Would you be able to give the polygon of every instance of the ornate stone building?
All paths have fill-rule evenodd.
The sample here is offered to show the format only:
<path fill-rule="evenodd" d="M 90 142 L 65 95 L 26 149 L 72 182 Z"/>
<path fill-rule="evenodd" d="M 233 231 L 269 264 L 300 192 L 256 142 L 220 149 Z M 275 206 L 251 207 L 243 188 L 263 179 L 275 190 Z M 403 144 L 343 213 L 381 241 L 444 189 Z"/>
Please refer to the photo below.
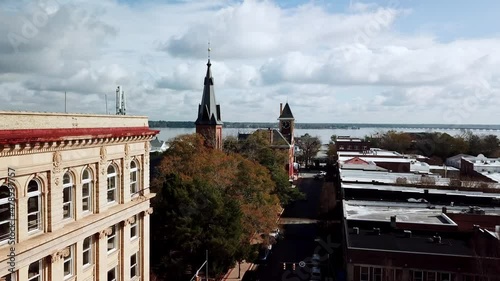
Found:
<path fill-rule="evenodd" d="M 24 281 L 59 280 L 149 280 L 149 258 L 150 200 L 154 197 L 149 188 L 149 142 L 158 132 L 149 129 L 147 117 L 129 116 L 15 112 L 0 112 L 0 207 L 0 280 L 20 280 Z"/>

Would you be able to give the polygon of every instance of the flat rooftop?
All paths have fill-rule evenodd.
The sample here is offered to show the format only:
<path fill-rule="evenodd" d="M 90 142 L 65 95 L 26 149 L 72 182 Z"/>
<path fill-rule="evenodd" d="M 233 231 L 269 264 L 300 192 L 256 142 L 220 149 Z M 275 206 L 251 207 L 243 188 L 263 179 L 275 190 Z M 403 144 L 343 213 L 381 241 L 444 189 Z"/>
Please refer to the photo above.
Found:
<path fill-rule="evenodd" d="M 346 200 L 344 200 L 344 214 L 347 220 L 360 220 L 371 221 L 390 222 L 391 216 L 396 216 L 398 222 L 431 224 L 448 225 L 455 225 L 454 221 L 450 221 L 447 217 L 442 215 L 442 207 L 447 207 L 447 213 L 460 213 L 468 210 L 462 206 L 436 205 L 433 204 L 434 209 L 428 208 L 428 203 L 414 203 L 383 201 Z M 490 207 L 484 208 L 482 207 L 486 214 L 493 215 L 500 215 L 500 208 Z M 414 198 L 418 200 L 419 198 Z"/>
<path fill-rule="evenodd" d="M 412 237 L 405 237 L 402 232 L 394 231 L 381 231 L 380 235 L 375 234 L 372 229 L 359 227 L 359 234 L 355 234 L 352 227 L 357 225 L 349 222 L 348 230 L 348 247 L 353 248 L 372 249 L 379 250 L 437 254 L 446 255 L 453 255 L 470 256 L 475 255 L 473 251 L 468 245 L 468 236 L 459 237 L 440 233 L 441 241 L 440 245 L 431 241 L 433 235 L 430 233 L 426 234 L 420 233 L 412 233 Z"/>
<path fill-rule="evenodd" d="M 399 158 L 379 157 L 375 157 L 355 156 L 343 156 L 339 154 L 339 160 L 340 162 L 344 162 L 355 157 L 358 157 L 363 160 L 369 162 L 382 162 L 401 163 L 409 163 L 417 161 L 413 159 Z"/>
<path fill-rule="evenodd" d="M 356 182 L 367 183 L 371 183 L 375 181 L 383 183 L 394 184 L 398 178 L 406 178 L 408 182 L 416 181 L 420 181 L 422 175 L 411 173 L 399 173 L 376 171 L 350 170 L 341 169 L 341 177 L 342 181 Z M 436 184 L 440 185 L 449 184 L 449 178 L 443 178 L 438 175 L 426 175 L 427 177 L 431 177 L 436 179 Z"/>
<path fill-rule="evenodd" d="M 339 156 L 356 156 L 375 157 L 399 157 L 403 158 L 405 156 L 395 151 L 377 150 L 371 150 L 366 153 L 351 151 L 339 151 L 337 152 Z"/>
<path fill-rule="evenodd" d="M 498 193 L 486 193 L 478 191 L 464 191 L 456 190 L 438 189 L 419 187 L 398 186 L 394 185 L 381 185 L 367 184 L 343 183 L 342 186 L 343 188 L 362 189 L 366 189 L 388 191 L 393 191 L 413 193 L 419 193 L 424 194 L 424 190 L 428 190 L 429 194 L 455 195 L 467 196 L 474 197 L 482 197 L 495 198 L 500 199 L 500 188 Z"/>
<path fill-rule="evenodd" d="M 148 127 L 148 116 L 117 115 L 95 114 L 58 113 L 38 112 L 4 111 L 0 111 L 0 130 L 42 129 L 66 129 L 89 128 L 110 128 L 139 127 Z"/>
<path fill-rule="evenodd" d="M 135 136 L 146 136 L 148 137 L 156 135 L 159 131 L 149 129 L 148 121 L 148 117 L 144 116 L 114 115 L 81 114 L 65 113 L 25 112 L 16 112 L 0 111 L 0 145 L 7 147 L 13 147 L 18 144 L 27 143 L 35 144 L 62 141 L 107 138 L 115 138 Z"/>
<path fill-rule="evenodd" d="M 441 209 L 428 209 L 427 204 L 417 203 L 376 202 L 352 200 L 344 200 L 344 210 L 347 220 L 354 220 L 377 221 L 387 222 L 390 221 L 391 216 L 396 216 L 398 222 L 447 225 L 455 225 L 455 223 L 441 214 Z"/>

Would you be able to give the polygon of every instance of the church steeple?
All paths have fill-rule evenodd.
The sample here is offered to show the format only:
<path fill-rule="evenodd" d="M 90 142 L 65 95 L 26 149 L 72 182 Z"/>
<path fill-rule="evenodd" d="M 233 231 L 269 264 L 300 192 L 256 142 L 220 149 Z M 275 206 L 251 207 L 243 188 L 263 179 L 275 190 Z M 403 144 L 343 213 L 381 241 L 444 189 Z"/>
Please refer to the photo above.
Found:
<path fill-rule="evenodd" d="M 198 116 L 195 122 L 196 128 L 196 132 L 202 134 L 205 138 L 209 146 L 221 149 L 222 147 L 222 123 L 220 109 L 220 105 L 216 103 L 214 88 L 214 80 L 211 71 L 210 53 L 211 49 L 208 47 L 208 58 L 206 75 L 204 79 L 204 88 L 201 102 L 198 108 Z"/>
<path fill-rule="evenodd" d="M 195 123 L 196 125 L 201 124 L 205 125 L 210 124 L 214 125 L 217 124 L 223 124 L 221 118 L 220 109 L 220 105 L 216 104 L 215 94 L 214 89 L 214 80 L 211 72 L 211 68 L 210 55 L 207 64 L 207 68 L 206 75 L 204 81 L 204 88 L 201 103 L 198 110 L 198 117 Z"/>

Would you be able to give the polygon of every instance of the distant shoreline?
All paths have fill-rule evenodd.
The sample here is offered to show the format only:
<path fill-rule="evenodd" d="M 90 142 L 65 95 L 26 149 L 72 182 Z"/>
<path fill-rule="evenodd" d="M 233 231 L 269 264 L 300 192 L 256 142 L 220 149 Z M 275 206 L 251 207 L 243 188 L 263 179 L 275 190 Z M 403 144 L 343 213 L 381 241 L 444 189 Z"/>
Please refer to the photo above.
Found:
<path fill-rule="evenodd" d="M 467 124 L 462 124 L 458 125 L 452 124 L 388 124 L 380 123 L 382 124 L 370 123 L 296 123 L 294 128 L 301 129 L 352 129 L 354 130 L 362 128 L 381 128 L 398 130 L 399 129 L 439 129 L 472 130 L 500 130 L 500 125 Z M 272 123 L 254 122 L 224 122 L 223 128 L 247 128 L 251 129 L 262 128 L 277 128 L 278 126 L 277 122 Z M 149 121 L 149 128 L 195 128 L 194 122 L 188 121 Z"/>

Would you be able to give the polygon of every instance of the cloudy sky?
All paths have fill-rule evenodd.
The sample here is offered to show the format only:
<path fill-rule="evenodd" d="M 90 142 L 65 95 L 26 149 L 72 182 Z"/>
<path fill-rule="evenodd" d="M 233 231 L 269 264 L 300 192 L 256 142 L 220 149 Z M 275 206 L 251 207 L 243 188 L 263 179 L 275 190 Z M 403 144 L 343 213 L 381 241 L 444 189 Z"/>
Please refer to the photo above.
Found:
<path fill-rule="evenodd" d="M 496 124 L 500 119 L 500 18 L 497 13 L 500 9 L 500 1 L 441 0 L 327 0 L 307 1 L 295 0 L 259 1 L 199 0 L 195 1 L 123 0 L 1 0 L 0 5 L 0 110 L 64 111 L 64 91 L 67 91 L 67 112 L 106 113 L 105 98 L 107 94 L 109 112 L 114 112 L 115 87 L 122 84 L 128 99 L 128 114 L 149 116 L 151 120 L 171 120 L 194 121 L 201 98 L 207 59 L 207 41 L 211 42 L 211 57 L 217 101 L 221 106 L 223 121 L 274 122 L 278 114 L 280 102 L 289 102 L 297 122 L 430 123 L 461 123 Z"/>

